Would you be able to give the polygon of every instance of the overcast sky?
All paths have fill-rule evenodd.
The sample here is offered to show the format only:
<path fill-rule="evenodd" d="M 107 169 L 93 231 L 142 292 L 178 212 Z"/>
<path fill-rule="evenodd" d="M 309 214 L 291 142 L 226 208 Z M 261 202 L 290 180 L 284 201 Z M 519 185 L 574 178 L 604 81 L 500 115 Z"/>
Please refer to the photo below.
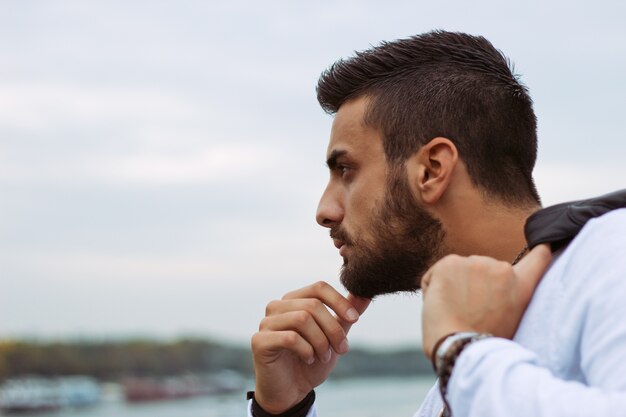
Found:
<path fill-rule="evenodd" d="M 193 334 L 247 343 L 262 316 L 266 302 L 322 278 L 339 287 L 337 275 L 341 261 L 326 232 L 313 221 L 317 202 L 328 177 L 323 158 L 332 119 L 320 110 L 313 91 L 320 72 L 337 59 L 379 43 L 437 28 L 484 35 L 511 58 L 531 93 L 539 120 L 540 151 L 535 176 L 545 204 L 592 196 L 625 187 L 626 51 L 626 2 L 506 2 L 333 1 L 37 1 L 6 0 L 0 1 L 0 336 L 104 337 L 140 334 L 162 337 Z M 351 342 L 379 346 L 419 344 L 419 297 L 395 296 L 378 299 L 354 329 Z"/>

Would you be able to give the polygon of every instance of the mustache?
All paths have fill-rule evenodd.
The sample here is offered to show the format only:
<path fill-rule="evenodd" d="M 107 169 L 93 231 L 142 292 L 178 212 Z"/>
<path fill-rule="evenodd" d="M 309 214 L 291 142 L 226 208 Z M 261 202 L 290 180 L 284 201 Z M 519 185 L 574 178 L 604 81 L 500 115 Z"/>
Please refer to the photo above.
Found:
<path fill-rule="evenodd" d="M 340 228 L 340 226 L 333 226 L 330 230 L 330 237 L 335 240 L 338 240 L 348 245 L 352 245 L 353 243 L 352 239 L 350 237 L 344 229 Z"/>

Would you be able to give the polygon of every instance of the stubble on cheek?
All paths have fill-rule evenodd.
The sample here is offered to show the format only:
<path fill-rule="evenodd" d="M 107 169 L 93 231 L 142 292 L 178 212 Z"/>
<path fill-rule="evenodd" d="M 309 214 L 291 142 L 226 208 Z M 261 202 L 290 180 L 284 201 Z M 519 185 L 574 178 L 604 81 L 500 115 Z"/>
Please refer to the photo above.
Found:
<path fill-rule="evenodd" d="M 351 236 L 352 246 L 341 270 L 341 283 L 353 294 L 369 298 L 384 294 L 402 292 L 414 292 L 420 289 L 421 277 L 434 262 L 443 255 L 443 241 L 445 234 L 441 223 L 416 203 L 405 180 L 399 177 L 393 177 L 390 182 L 388 195 L 377 210 L 371 216 L 370 226 L 372 238 L 365 241 L 359 236 Z"/>

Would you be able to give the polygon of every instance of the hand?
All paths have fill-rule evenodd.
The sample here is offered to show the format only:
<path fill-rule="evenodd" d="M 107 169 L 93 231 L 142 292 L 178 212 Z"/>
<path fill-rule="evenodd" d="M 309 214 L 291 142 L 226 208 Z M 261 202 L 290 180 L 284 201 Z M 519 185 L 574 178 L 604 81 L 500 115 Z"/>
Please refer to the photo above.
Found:
<path fill-rule="evenodd" d="M 427 357 L 431 357 L 434 344 L 442 337 L 453 332 L 468 331 L 483 333 L 490 333 L 495 336 L 512 339 L 537 285 L 551 261 L 551 252 L 548 245 L 539 245 L 532 250 L 515 266 L 488 257 L 476 256 L 465 257 L 450 255 L 440 260 L 428 270 L 422 279 L 423 302 L 422 319 L 423 349 Z"/>
<path fill-rule="evenodd" d="M 350 295 L 346 298 L 325 282 L 319 282 L 310 286 L 288 293 L 280 301 L 272 301 L 267 305 L 265 318 L 261 321 L 258 332 L 254 334 L 251 341 L 256 378 L 255 399 L 263 409 L 272 414 L 280 414 L 300 402 L 313 389 L 326 380 L 336 363 L 339 355 L 349 351 L 346 336 L 351 326 L 368 307 L 370 300 Z M 328 309 L 334 311 L 334 316 Z"/>

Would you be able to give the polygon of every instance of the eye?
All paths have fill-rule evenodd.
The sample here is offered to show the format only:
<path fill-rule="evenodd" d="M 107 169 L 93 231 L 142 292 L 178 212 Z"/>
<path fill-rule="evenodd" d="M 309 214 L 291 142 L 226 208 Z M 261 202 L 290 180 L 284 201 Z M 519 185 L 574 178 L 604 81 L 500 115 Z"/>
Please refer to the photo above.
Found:
<path fill-rule="evenodd" d="M 342 178 L 344 178 L 352 172 L 352 169 L 349 167 L 345 165 L 339 165 L 337 168 L 337 169 L 340 174 Z"/>

